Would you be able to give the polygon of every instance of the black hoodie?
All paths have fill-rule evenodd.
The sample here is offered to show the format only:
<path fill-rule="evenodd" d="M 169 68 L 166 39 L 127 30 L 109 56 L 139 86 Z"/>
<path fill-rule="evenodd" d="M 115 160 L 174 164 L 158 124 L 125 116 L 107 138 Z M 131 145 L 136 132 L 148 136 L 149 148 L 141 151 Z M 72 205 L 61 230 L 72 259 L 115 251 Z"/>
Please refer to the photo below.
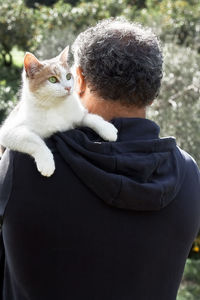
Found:
<path fill-rule="evenodd" d="M 44 178 L 37 171 L 32 158 L 27 155 L 9 151 L 3 156 L 0 171 L 0 202 L 2 197 L 9 197 L 3 225 L 3 235 L 6 257 L 4 272 L 3 300 L 175 300 L 187 256 L 200 226 L 200 179 L 198 167 L 194 161 L 188 154 L 177 147 L 174 138 L 159 138 L 159 127 L 148 119 L 118 118 L 111 121 L 119 130 L 118 142 L 104 142 L 90 128 L 82 128 L 56 134 L 46 141 L 55 156 L 56 170 L 52 177 Z"/>

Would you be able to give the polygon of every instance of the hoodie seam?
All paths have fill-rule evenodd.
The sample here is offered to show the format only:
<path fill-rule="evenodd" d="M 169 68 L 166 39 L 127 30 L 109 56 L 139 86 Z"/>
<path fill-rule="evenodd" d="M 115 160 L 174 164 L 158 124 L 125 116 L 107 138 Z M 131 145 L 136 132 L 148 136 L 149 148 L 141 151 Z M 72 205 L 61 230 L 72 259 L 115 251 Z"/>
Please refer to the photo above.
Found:
<path fill-rule="evenodd" d="M 116 195 L 115 194 L 115 198 L 114 196 L 111 203 L 113 204 L 117 204 L 116 200 L 119 196 L 121 192 L 122 186 L 122 176 L 120 176 L 120 182 L 119 189 Z"/>
<path fill-rule="evenodd" d="M 121 192 L 122 186 L 122 177 L 120 174 L 120 182 L 118 191 L 115 196 L 115 198 L 114 196 L 111 203 L 114 204 L 114 203 L 119 196 Z M 118 166 L 118 160 L 116 156 L 115 158 L 115 174 L 117 172 Z M 112 145 L 111 143 L 111 147 L 112 149 Z"/>
<path fill-rule="evenodd" d="M 174 195 L 173 195 L 172 191 L 171 194 L 174 196 L 172 200 L 176 197 L 179 191 L 178 187 L 181 187 L 184 181 L 186 174 L 186 168 L 184 164 L 183 176 L 181 176 L 181 180 L 178 182 L 177 183 L 175 186 L 175 191 L 176 191 Z M 166 188 L 165 188 L 162 193 L 161 202 L 161 210 L 164 206 L 165 208 L 164 204 L 164 200 L 165 196 L 167 193 Z M 175 151 L 174 149 L 174 155 L 176 150 L 177 150 L 178 155 L 182 158 L 182 161 L 184 161 L 184 159 L 179 148 L 180 147 L 177 147 Z M 169 195 L 168 193 L 168 197 L 169 199 Z M 168 202 L 167 206 L 169 204 Z"/>

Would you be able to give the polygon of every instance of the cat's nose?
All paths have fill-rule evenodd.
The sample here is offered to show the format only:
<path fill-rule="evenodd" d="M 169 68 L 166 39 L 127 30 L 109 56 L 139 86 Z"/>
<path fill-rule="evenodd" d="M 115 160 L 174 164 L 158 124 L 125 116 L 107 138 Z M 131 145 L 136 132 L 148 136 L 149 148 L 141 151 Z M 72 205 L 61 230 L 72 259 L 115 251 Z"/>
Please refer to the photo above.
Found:
<path fill-rule="evenodd" d="M 66 89 L 69 93 L 71 89 L 71 88 L 72 87 L 65 87 L 65 91 Z"/>

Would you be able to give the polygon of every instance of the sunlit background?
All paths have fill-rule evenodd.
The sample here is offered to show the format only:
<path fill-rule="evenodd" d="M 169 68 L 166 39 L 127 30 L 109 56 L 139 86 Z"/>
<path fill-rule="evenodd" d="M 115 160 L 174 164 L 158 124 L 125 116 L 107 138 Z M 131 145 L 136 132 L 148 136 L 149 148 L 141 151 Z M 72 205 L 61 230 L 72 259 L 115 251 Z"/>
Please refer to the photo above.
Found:
<path fill-rule="evenodd" d="M 164 76 L 160 95 L 148 112 L 148 117 L 156 121 L 161 127 L 161 136 L 175 136 L 179 145 L 193 156 L 200 166 L 200 46 L 200 0 L 191 0 L 187 1 L 175 0 L 97 0 L 86 1 L 82 0 L 42 0 L 38 1 L 28 0 L 0 0 L 0 123 L 4 119 L 7 113 L 12 109 L 19 99 L 19 91 L 24 52 L 31 51 L 41 59 L 53 57 L 59 53 L 66 45 L 71 44 L 78 33 L 101 19 L 110 17 L 123 16 L 132 21 L 140 22 L 144 25 L 152 27 L 154 31 L 161 39 L 164 53 Z M 200 235 L 195 241 L 191 250 L 177 300 L 200 300 Z"/>

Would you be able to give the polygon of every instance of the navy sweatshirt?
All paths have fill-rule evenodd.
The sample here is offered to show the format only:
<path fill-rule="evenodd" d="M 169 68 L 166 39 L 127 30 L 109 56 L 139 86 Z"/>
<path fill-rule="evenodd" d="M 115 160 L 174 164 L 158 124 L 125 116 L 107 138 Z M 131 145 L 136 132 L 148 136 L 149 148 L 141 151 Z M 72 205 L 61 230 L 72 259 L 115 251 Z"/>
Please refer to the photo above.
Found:
<path fill-rule="evenodd" d="M 46 178 L 40 175 L 32 158 L 28 155 L 6 150 L 0 165 L 0 202 L 2 197 L 8 197 L 3 226 L 3 238 L 5 249 L 5 260 L 3 290 L 3 300 L 175 300 L 187 257 L 194 239 L 200 227 L 200 177 L 197 165 L 187 153 L 178 148 L 174 138 L 159 138 L 159 127 L 151 120 L 132 118 L 119 118 L 111 120 L 119 131 L 118 142 L 104 142 L 95 132 L 88 128 L 80 128 L 56 134 L 46 141 L 54 154 L 56 166 L 56 170 L 52 177 Z"/>

